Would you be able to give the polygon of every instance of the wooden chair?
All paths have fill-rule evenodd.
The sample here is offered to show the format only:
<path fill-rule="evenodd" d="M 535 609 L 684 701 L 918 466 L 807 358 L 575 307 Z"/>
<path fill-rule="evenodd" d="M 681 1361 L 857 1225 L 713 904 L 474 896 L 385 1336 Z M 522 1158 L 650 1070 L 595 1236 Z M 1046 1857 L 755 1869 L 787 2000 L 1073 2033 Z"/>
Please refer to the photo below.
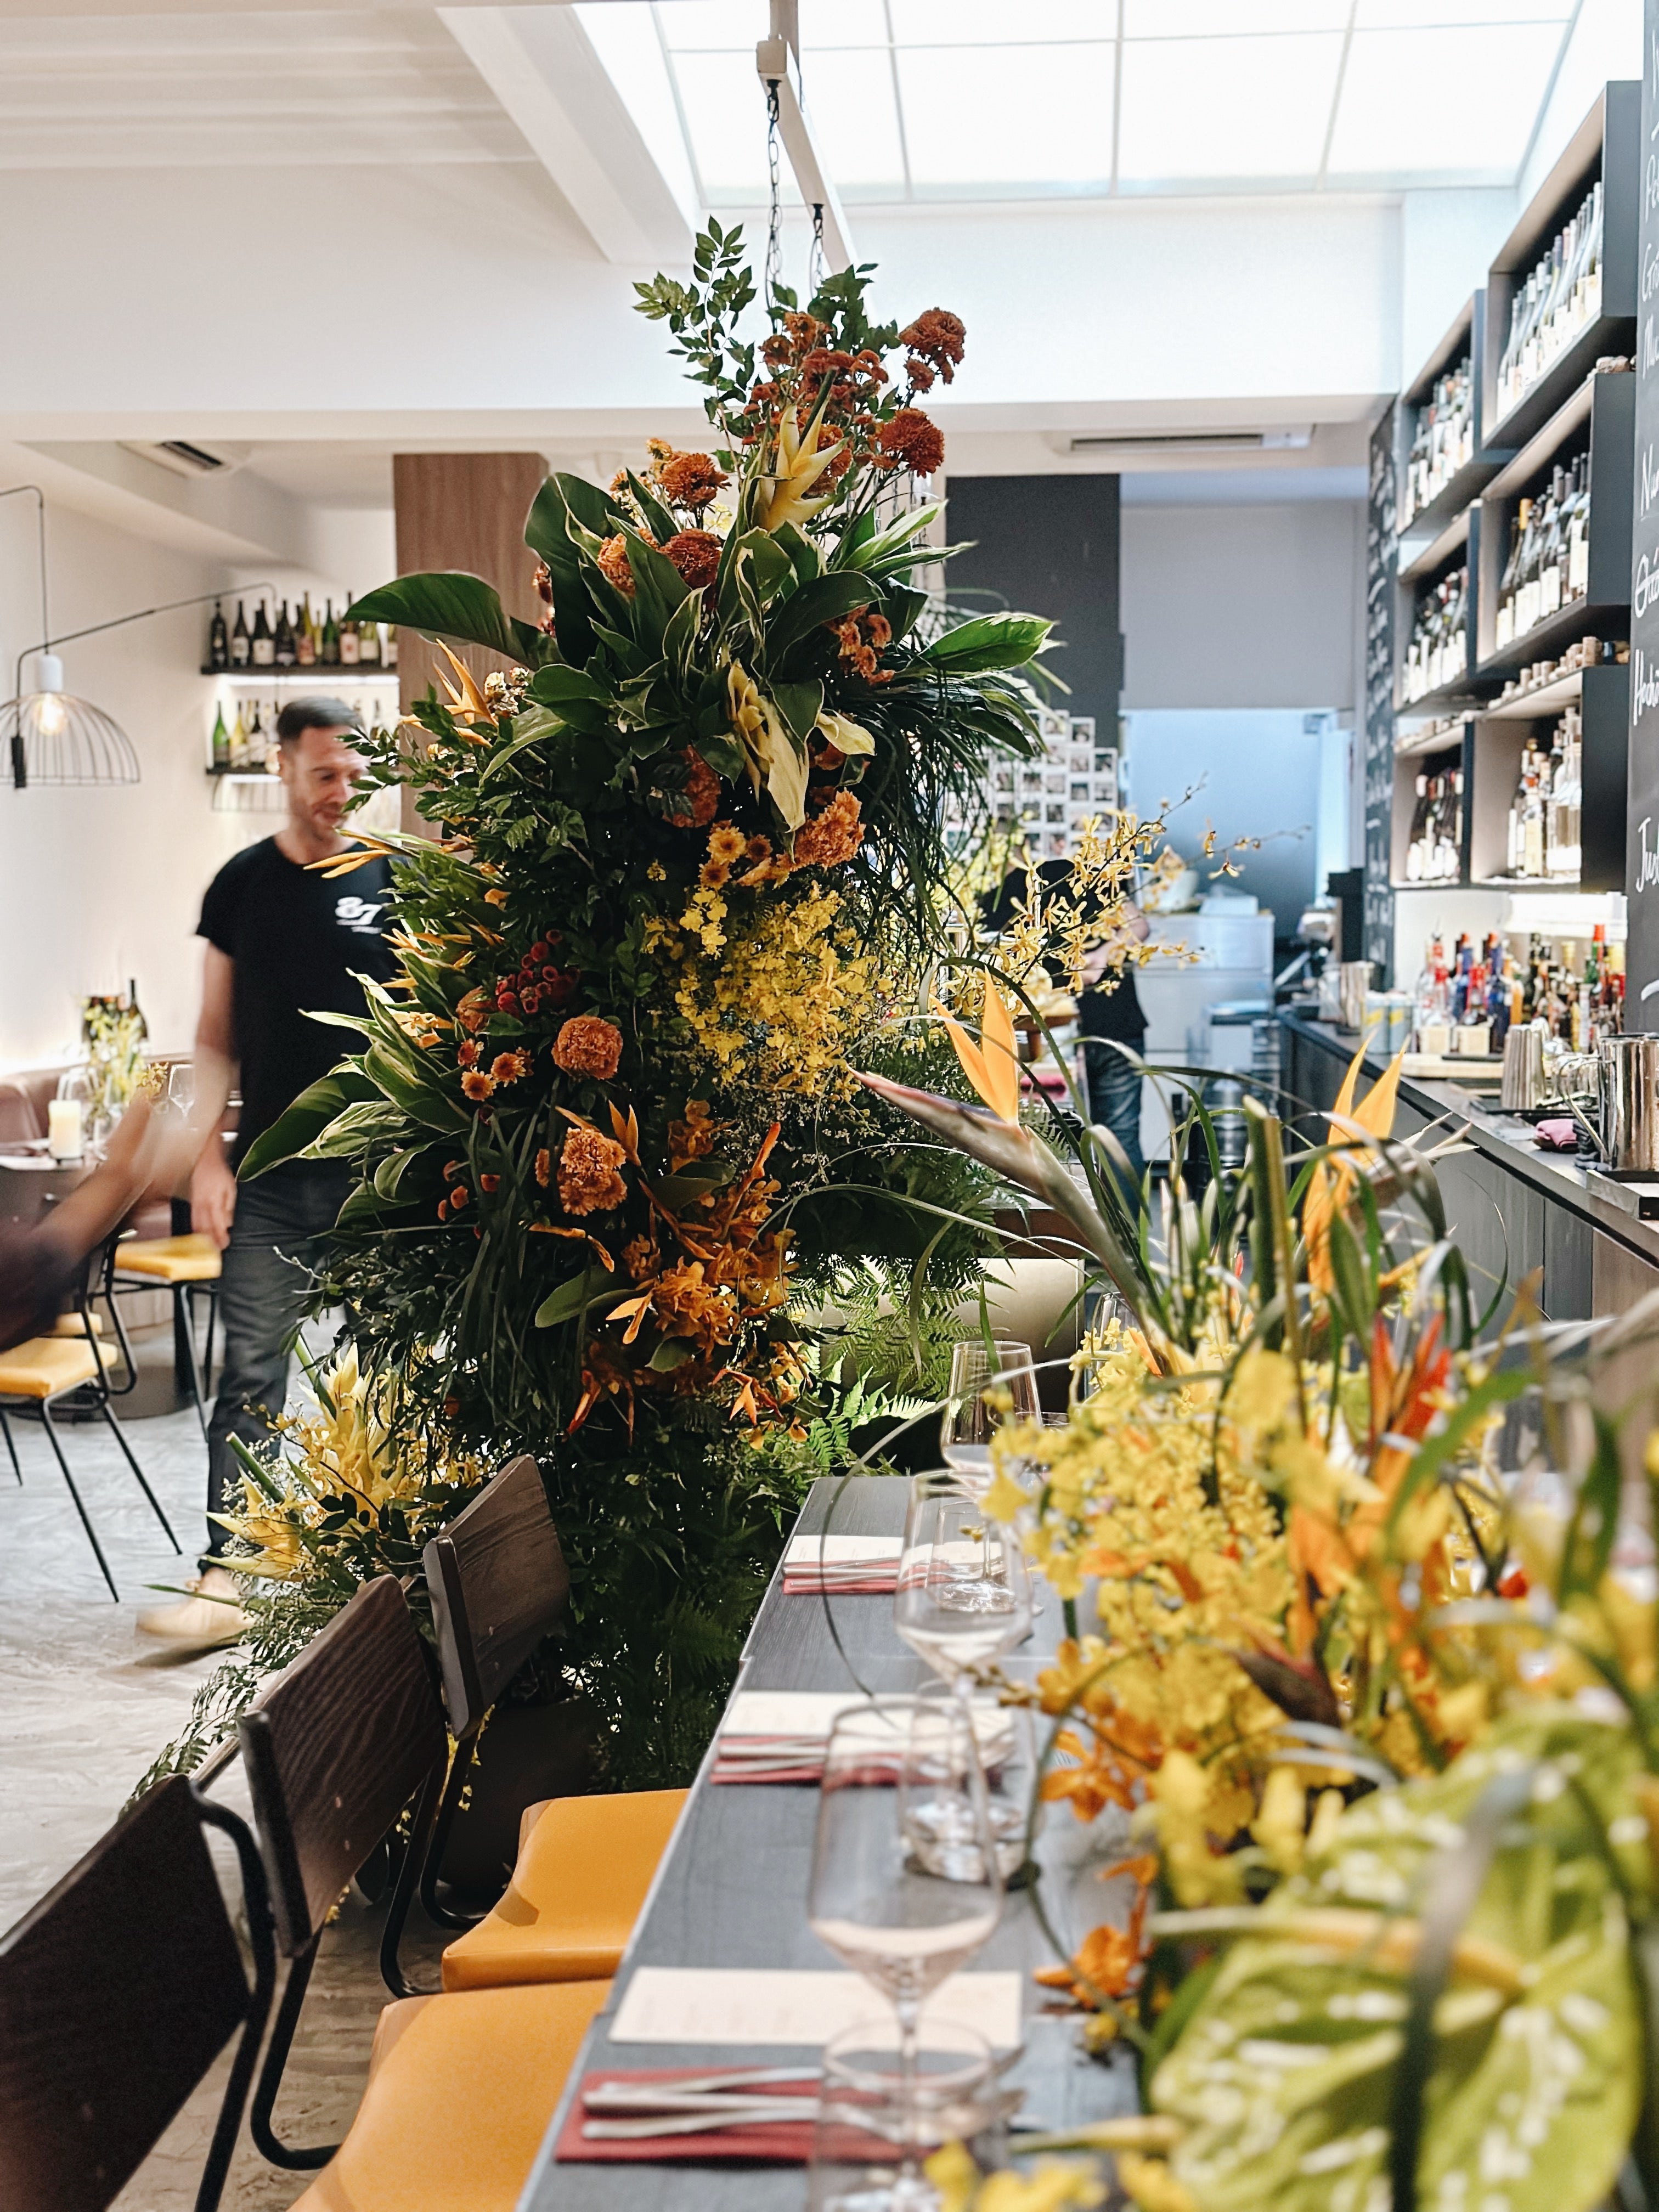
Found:
<path fill-rule="evenodd" d="M 234 1814 L 203 1799 L 182 1777 L 156 1784 L 0 1942 L 0 2202 L 9 2212 L 104 2212 L 142 2162 L 239 2026 L 241 2033 L 196 2200 L 197 2212 L 213 2212 L 221 2197 L 270 2002 L 276 1963 L 263 1875 L 252 1836 Z M 256 1969 L 250 1989 L 202 1830 L 205 1822 L 229 1833 L 239 1851 Z"/>
<path fill-rule="evenodd" d="M 18 1481 L 22 1480 L 9 1419 L 9 1412 L 40 1419 L 112 1599 L 119 1602 L 119 1595 L 106 1556 L 70 1469 L 52 1411 L 53 1404 L 76 1393 L 104 1419 L 175 1553 L 181 1548 L 164 1511 L 125 1436 L 112 1408 L 111 1363 L 103 1346 L 102 1333 L 90 1310 L 91 1285 L 106 1270 L 108 1243 L 95 1249 L 77 1275 L 75 1299 L 75 1334 L 40 1334 L 0 1354 L 0 1425 Z"/>
<path fill-rule="evenodd" d="M 425 1863 L 421 1897 L 430 1918 L 469 1930 L 444 1951 L 441 1980 L 447 1991 L 613 1976 L 687 1793 L 681 1790 L 556 1798 L 529 1809 L 512 1881 L 504 1899 L 475 1923 L 444 1907 L 435 1894 L 436 1876 L 449 1826 L 469 1773 L 478 1733 L 491 1706 L 523 1662 L 563 1617 L 570 1582 L 538 1466 L 527 1455 L 513 1462 L 426 1547 L 423 1561 L 432 1605 L 446 1705 L 458 1747 Z"/>
<path fill-rule="evenodd" d="M 447 1736 L 428 1658 L 396 1579 L 386 1576 L 366 1586 L 243 1717 L 240 1737 L 270 1885 L 279 1946 L 293 1962 L 252 2106 L 252 2137 L 264 2156 L 283 2167 L 325 2169 L 300 2201 L 310 2212 L 407 2212 L 411 2204 L 468 2212 L 512 2212 L 586 2027 L 608 1992 L 608 1982 L 405 1997 L 382 2012 L 363 2102 L 343 2144 L 295 2149 L 276 2139 L 271 2117 L 323 1926 L 353 1873 L 414 1798 L 411 1835 L 382 1940 L 381 1969 L 391 1988 L 407 1989 L 397 1964 L 398 1938 L 420 1869 L 447 1753 Z"/>

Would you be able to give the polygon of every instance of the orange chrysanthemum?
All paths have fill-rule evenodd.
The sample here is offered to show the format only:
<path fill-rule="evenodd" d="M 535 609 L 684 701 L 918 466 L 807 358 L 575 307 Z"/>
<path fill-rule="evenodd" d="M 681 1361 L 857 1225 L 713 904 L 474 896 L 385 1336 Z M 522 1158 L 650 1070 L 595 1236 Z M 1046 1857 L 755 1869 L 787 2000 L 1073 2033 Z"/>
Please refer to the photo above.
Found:
<path fill-rule="evenodd" d="M 945 441 L 936 424 L 919 409 L 902 408 L 883 426 L 878 434 L 877 444 L 888 465 L 903 467 L 920 477 L 932 476 L 942 466 L 945 454 Z"/>
<path fill-rule="evenodd" d="M 674 452 L 659 463 L 653 474 L 665 500 L 672 505 L 699 512 L 711 503 L 728 479 L 708 453 Z"/>
<path fill-rule="evenodd" d="M 492 1063 L 489 1072 L 491 1081 L 497 1085 L 506 1085 L 520 1079 L 529 1072 L 529 1056 L 522 1051 L 509 1051 L 500 1054 Z"/>
<path fill-rule="evenodd" d="M 619 1170 L 626 1156 L 622 1146 L 585 1125 L 573 1126 L 565 1138 L 558 1168 L 559 1201 L 568 1215 L 579 1216 L 614 1210 L 626 1197 L 626 1187 Z"/>
<path fill-rule="evenodd" d="M 842 864 L 856 854 L 863 836 L 860 801 L 852 792 L 840 790 L 817 815 L 806 822 L 795 836 L 793 852 L 794 866 L 832 867 Z"/>
<path fill-rule="evenodd" d="M 477 1103 L 488 1099 L 493 1091 L 495 1085 L 490 1076 L 477 1069 L 472 1069 L 463 1074 L 462 1089 L 466 1097 Z"/>
<path fill-rule="evenodd" d="M 714 533 L 697 528 L 678 532 L 661 548 L 690 589 L 697 589 L 713 582 L 718 572 L 723 542 Z"/>
<path fill-rule="evenodd" d="M 541 1188 L 546 1188 L 550 1185 L 551 1168 L 551 1158 L 550 1149 L 544 1147 L 538 1150 L 534 1157 L 533 1170 L 536 1182 Z"/>
<path fill-rule="evenodd" d="M 564 1072 L 608 1082 L 617 1072 L 623 1042 L 621 1032 L 611 1024 L 600 1017 L 582 1015 L 571 1018 L 562 1024 L 551 1052 L 555 1063 Z"/>
<path fill-rule="evenodd" d="M 627 552 L 625 536 L 620 532 L 603 541 L 596 558 L 600 570 L 619 592 L 630 599 L 635 594 L 635 586 Z M 654 540 L 647 533 L 641 532 L 643 542 L 654 547 Z"/>
<path fill-rule="evenodd" d="M 954 368 L 963 360 L 965 350 L 965 325 L 959 317 L 940 307 L 926 310 L 899 334 L 899 343 L 942 376 L 947 384 L 953 380 Z M 928 388 L 933 380 L 931 373 L 923 385 L 915 377 L 916 361 L 907 362 L 907 371 L 918 389 Z"/>

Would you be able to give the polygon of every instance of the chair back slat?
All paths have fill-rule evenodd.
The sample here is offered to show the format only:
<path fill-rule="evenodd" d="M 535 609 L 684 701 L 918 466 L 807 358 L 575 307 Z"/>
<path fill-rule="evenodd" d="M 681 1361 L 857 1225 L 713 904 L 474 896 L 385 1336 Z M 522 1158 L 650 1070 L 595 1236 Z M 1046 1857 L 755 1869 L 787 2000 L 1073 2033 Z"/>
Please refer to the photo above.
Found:
<path fill-rule="evenodd" d="M 563 1616 L 571 1582 L 538 1466 L 529 1455 L 514 1459 L 426 1548 L 423 1555 L 450 1725 L 459 1738 L 475 1727 L 520 1666 Z"/>
<path fill-rule="evenodd" d="M 104 2212 L 150 2150 L 250 2008 L 250 1992 L 189 1783 L 176 1776 L 155 1786 L 0 1942 L 0 2203 L 9 2212 Z"/>
<path fill-rule="evenodd" d="M 289 1956 L 297 1956 L 310 1944 L 353 1876 L 447 1753 L 446 1730 L 428 1660 L 396 1577 L 385 1575 L 367 1584 L 254 1703 L 240 1722 L 240 1733 L 280 1943 Z"/>

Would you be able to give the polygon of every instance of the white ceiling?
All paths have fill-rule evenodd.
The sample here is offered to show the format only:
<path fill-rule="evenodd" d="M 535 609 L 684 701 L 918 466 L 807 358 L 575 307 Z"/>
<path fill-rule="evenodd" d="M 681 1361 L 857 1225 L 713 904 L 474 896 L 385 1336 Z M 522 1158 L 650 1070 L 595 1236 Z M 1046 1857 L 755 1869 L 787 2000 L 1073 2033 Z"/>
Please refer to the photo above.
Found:
<path fill-rule="evenodd" d="M 803 94 L 829 167 L 845 200 L 871 202 L 1513 184 L 1542 113 L 1577 8 L 1575 0 L 800 0 Z M 765 122 L 756 98 L 754 43 L 767 30 L 767 0 L 601 0 L 577 12 L 617 76 L 647 140 L 664 132 L 662 104 L 625 39 L 624 21 L 649 22 L 667 62 L 684 143 L 705 205 L 750 206 L 766 196 Z"/>

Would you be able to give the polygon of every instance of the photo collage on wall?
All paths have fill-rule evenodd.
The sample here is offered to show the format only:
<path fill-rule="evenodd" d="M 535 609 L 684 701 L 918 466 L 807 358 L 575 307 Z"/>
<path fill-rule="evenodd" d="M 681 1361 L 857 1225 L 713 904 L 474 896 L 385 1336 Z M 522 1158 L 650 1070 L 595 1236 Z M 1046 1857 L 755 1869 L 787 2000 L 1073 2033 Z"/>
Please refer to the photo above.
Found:
<path fill-rule="evenodd" d="M 1069 859 L 1073 855 L 1083 823 L 1114 812 L 1120 805 L 1119 750 L 1115 745 L 1097 744 L 1096 718 L 1044 709 L 1038 717 L 1045 749 L 1042 757 L 1027 762 L 997 763 L 987 781 L 985 795 L 993 823 L 1000 834 L 1022 826 L 1033 853 L 1042 859 Z M 969 833 L 965 817 L 955 811 L 946 816 L 947 839 L 957 849 Z"/>

